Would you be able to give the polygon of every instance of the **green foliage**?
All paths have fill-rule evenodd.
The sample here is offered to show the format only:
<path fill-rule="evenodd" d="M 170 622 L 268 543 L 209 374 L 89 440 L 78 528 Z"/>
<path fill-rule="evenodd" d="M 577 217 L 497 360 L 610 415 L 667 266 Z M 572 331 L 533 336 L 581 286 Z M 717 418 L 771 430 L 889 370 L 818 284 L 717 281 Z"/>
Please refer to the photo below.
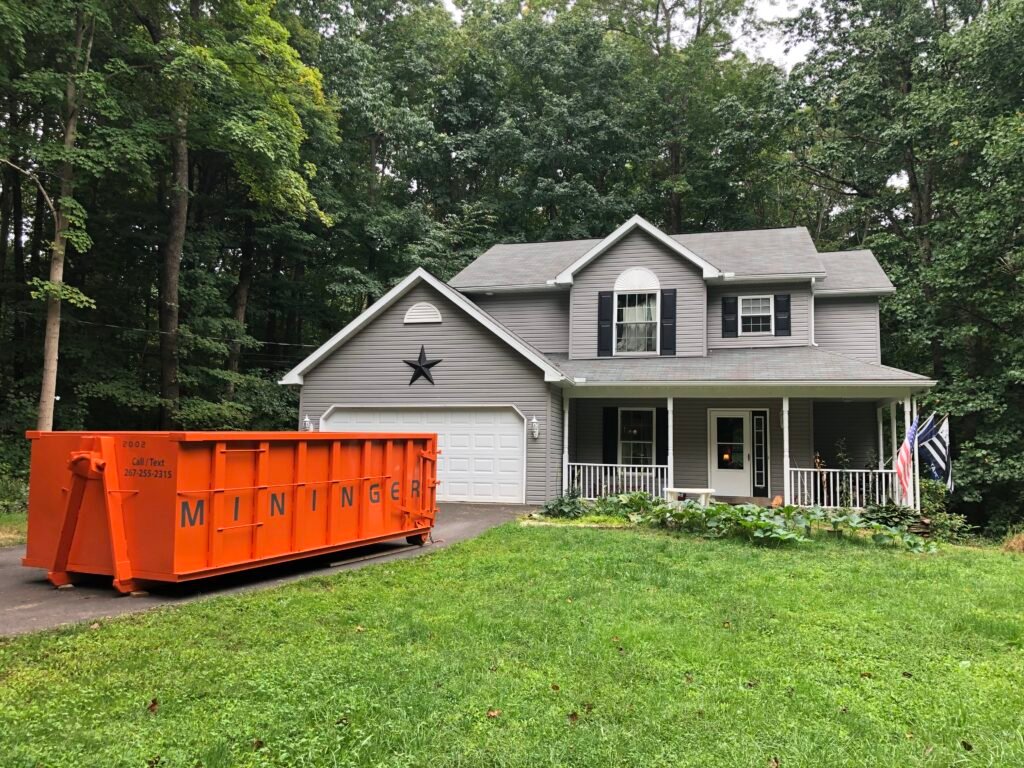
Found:
<path fill-rule="evenodd" d="M 23 515 L 27 513 L 28 497 L 28 485 L 25 479 L 5 474 L 0 470 L 0 515 Z"/>
<path fill-rule="evenodd" d="M 921 516 L 913 508 L 892 502 L 870 505 L 864 511 L 863 515 L 865 519 L 892 527 L 900 527 L 905 528 L 919 521 Z"/>
<path fill-rule="evenodd" d="M 544 517 L 567 519 L 575 519 L 584 516 L 587 512 L 587 506 L 578 491 L 571 490 L 566 493 L 548 501 L 542 508 L 541 513 Z"/>
<path fill-rule="evenodd" d="M 32 278 L 28 283 L 31 289 L 30 296 L 35 300 L 44 302 L 53 299 L 64 302 L 74 307 L 85 309 L 96 309 L 96 301 L 87 296 L 79 289 L 65 283 L 57 283 L 39 278 Z"/>
<path fill-rule="evenodd" d="M 933 551 L 932 547 L 920 537 L 907 533 L 904 529 L 869 520 L 853 511 L 789 506 L 768 508 L 751 504 L 735 505 L 719 502 L 705 507 L 691 499 L 672 505 L 663 505 L 638 520 L 645 525 L 715 538 L 736 537 L 762 543 L 804 543 L 810 541 L 815 528 L 825 528 L 836 536 L 855 535 L 864 531 L 876 544 L 897 546 L 916 552 Z"/>

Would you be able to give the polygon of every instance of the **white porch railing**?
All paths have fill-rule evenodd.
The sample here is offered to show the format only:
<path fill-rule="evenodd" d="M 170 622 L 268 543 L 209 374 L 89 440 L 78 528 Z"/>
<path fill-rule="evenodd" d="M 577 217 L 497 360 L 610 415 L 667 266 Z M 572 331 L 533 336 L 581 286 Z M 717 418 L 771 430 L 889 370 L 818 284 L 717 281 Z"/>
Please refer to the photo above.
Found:
<path fill-rule="evenodd" d="M 790 469 L 790 485 L 793 505 L 805 506 L 864 508 L 872 504 L 880 504 L 899 499 L 898 481 L 894 470 L 797 469 Z"/>
<path fill-rule="evenodd" d="M 594 499 L 604 496 L 643 491 L 655 496 L 661 496 L 664 488 L 668 485 L 668 465 L 634 465 L 587 463 L 568 463 L 568 488 L 579 492 L 584 499 Z"/>

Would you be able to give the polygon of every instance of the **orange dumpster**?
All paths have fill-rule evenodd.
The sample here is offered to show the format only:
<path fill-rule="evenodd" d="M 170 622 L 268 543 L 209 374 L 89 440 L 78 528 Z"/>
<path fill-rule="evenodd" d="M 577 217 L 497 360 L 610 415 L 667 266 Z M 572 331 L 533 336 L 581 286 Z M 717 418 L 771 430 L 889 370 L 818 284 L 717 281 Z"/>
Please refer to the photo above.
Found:
<path fill-rule="evenodd" d="M 123 593 L 137 590 L 140 582 L 180 582 L 316 555 L 404 536 L 411 543 L 424 544 L 435 520 L 437 443 L 435 434 L 386 433 L 228 432 L 28 432 L 32 442 L 27 550 L 22 565 L 47 569 L 49 580 L 56 586 L 69 584 L 76 573 L 111 575 L 114 587 Z"/>

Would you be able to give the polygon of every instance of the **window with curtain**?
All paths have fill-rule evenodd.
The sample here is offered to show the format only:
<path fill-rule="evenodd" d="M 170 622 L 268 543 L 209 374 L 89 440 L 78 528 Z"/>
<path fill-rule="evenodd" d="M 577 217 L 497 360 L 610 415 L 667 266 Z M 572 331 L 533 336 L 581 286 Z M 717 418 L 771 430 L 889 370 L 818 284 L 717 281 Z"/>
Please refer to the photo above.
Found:
<path fill-rule="evenodd" d="M 616 353 L 656 353 L 658 349 L 658 292 L 631 293 L 616 294 L 616 318 L 615 323 Z"/>

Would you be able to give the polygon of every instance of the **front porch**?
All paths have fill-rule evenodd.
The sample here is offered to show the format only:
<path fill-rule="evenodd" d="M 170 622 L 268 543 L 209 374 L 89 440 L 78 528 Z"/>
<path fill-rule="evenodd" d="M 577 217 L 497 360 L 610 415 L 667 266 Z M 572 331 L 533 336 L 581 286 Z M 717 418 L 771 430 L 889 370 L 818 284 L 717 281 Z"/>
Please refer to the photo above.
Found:
<path fill-rule="evenodd" d="M 904 495 L 892 465 L 907 424 L 916 416 L 916 399 L 908 394 L 905 398 L 780 396 L 760 398 L 682 395 L 655 397 L 565 397 L 563 401 L 563 490 L 574 489 L 587 499 L 641 490 L 660 497 L 666 488 L 713 489 L 715 499 L 766 504 L 777 498 L 785 503 L 808 506 L 863 508 L 893 500 L 919 509 L 916 480 Z"/>

